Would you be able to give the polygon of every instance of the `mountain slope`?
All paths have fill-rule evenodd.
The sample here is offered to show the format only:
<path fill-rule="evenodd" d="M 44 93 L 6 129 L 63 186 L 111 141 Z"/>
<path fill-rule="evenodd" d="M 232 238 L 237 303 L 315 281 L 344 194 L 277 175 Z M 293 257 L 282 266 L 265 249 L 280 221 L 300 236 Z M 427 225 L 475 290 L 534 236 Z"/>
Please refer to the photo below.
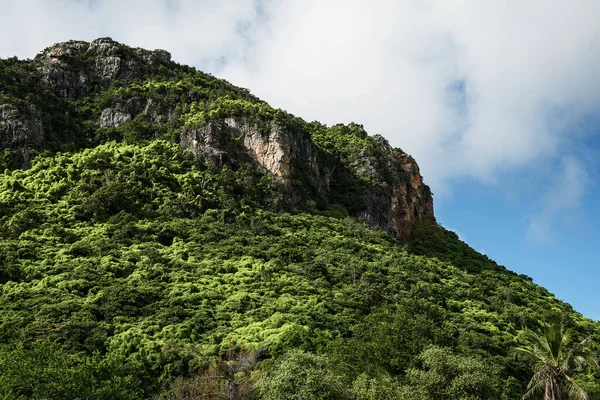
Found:
<path fill-rule="evenodd" d="M 320 387 L 305 389 L 316 398 L 513 399 L 524 393 L 530 366 L 508 355 L 522 329 L 558 319 L 574 329 L 576 337 L 600 333 L 600 325 L 582 317 L 547 291 L 476 252 L 434 221 L 432 196 L 412 158 L 379 137 L 370 137 L 359 124 L 329 126 L 309 123 L 265 104 L 245 90 L 171 61 L 167 52 L 132 49 L 105 38 L 96 41 L 55 44 L 30 61 L 2 60 L 0 64 L 0 141 L 4 171 L 0 178 L 0 344 L 0 394 L 5 398 L 148 398 L 159 393 L 162 398 L 200 398 L 200 392 L 229 393 L 235 398 L 284 398 L 287 376 L 315 373 Z M 579 377 L 593 396 L 598 396 L 594 375 Z M 258 365 L 247 362 L 258 349 Z M 245 385 L 258 386 L 261 390 L 244 392 Z M 291 385 L 298 391 L 309 379 Z"/>

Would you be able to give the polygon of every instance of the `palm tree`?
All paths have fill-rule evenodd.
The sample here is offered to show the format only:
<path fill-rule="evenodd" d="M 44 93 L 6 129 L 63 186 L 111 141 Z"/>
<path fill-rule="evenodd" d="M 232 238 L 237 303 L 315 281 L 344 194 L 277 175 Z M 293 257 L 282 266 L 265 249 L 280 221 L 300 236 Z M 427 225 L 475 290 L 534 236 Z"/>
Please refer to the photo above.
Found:
<path fill-rule="evenodd" d="M 571 347 L 571 333 L 560 324 L 546 325 L 544 334 L 540 335 L 530 330 L 525 331 L 525 345 L 513 349 L 514 354 L 532 362 L 534 374 L 529 383 L 523 399 L 531 398 L 534 394 L 543 393 L 543 400 L 558 400 L 573 399 L 588 400 L 587 394 L 579 384 L 574 380 L 574 376 L 589 367 L 598 368 L 598 362 L 587 346 L 593 340 L 592 335 Z"/>

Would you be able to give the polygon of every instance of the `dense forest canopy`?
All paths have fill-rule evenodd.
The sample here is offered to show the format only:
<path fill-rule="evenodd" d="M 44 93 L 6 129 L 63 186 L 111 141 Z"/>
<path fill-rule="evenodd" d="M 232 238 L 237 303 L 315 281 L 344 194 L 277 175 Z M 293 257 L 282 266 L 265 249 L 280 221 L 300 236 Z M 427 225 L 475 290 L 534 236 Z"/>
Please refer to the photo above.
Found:
<path fill-rule="evenodd" d="M 372 229 L 384 219 L 386 191 L 406 178 L 388 167 L 406 155 L 380 137 L 370 136 L 357 124 L 329 126 L 304 121 L 255 98 L 249 92 L 194 69 L 171 62 L 164 54 L 129 48 L 104 39 L 95 43 L 75 42 L 44 50 L 35 60 L 0 60 L 0 232 L 0 397 L 7 399 L 147 399 L 518 399 L 526 392 L 534 364 L 511 353 L 529 332 L 557 322 L 570 329 L 574 341 L 600 334 L 600 324 L 585 318 L 526 276 L 517 275 L 472 249 L 428 214 L 417 220 L 408 240 L 399 240 L 390 229 Z M 291 147 L 303 145 L 320 166 L 313 169 L 291 160 L 289 176 L 272 174 L 243 152 L 240 137 L 219 137 L 228 151 L 197 154 L 181 145 L 182 136 L 198 130 L 221 128 L 227 118 L 239 118 L 267 139 L 280 131 L 296 135 Z M 581 368 L 574 377 L 591 398 L 600 398 L 599 372 Z M 48 54 L 59 54 L 62 80 L 43 79 Z M 97 74 L 104 56 L 119 60 L 120 70 L 110 81 Z M 331 181 L 328 187 L 315 180 L 318 172 Z M 112 46 L 108 56 L 100 52 L 108 42 Z M 589 343 L 592 353 L 600 352 L 597 342 Z M 361 218 L 366 209 L 378 218 Z M 432 196 L 426 186 L 418 196 Z"/>

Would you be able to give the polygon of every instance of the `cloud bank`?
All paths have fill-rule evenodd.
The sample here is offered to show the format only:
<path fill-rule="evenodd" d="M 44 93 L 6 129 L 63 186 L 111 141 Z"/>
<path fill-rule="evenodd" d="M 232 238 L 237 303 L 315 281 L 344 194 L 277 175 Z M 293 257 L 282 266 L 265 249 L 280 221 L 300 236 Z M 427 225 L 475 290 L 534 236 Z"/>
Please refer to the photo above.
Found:
<path fill-rule="evenodd" d="M 565 181 L 579 189 L 568 193 L 555 189 L 556 182 L 549 181 L 539 202 L 541 209 L 531 226 L 532 235 L 557 214 L 551 210 L 576 207 L 586 192 L 586 174 L 572 173 L 574 169 L 585 171 L 587 162 L 576 157 L 581 137 L 590 133 L 581 122 L 600 111 L 600 26 L 597 22 L 600 4 L 597 0 L 552 1 L 404 0 L 206 0 L 202 1 L 182 0 L 0 0 L 3 11 L 1 18 L 0 55 L 30 57 L 51 43 L 74 38 L 91 39 L 105 35 L 134 46 L 169 49 L 178 62 L 195 65 L 246 88 L 274 105 L 309 120 L 316 119 L 329 124 L 354 121 L 364 124 L 370 134 L 378 133 L 416 157 L 427 181 L 438 194 L 447 192 L 453 181 L 466 178 L 492 185 L 502 185 L 502 174 L 522 170 L 525 184 L 531 167 L 546 168 L 561 162 Z M 571 196 L 551 206 L 546 199 L 557 196 Z"/>

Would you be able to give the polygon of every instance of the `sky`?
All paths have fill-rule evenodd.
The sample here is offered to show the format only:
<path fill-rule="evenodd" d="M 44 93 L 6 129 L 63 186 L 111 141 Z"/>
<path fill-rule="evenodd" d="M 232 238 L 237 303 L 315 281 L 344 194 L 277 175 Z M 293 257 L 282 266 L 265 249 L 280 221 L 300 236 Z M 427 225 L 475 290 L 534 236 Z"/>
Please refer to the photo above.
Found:
<path fill-rule="evenodd" d="M 51 44 L 71 39 L 90 40 L 107 36 L 131 46 L 169 50 L 176 62 L 191 65 L 250 90 L 257 96 L 300 117 L 329 124 L 355 122 L 363 124 L 370 134 L 380 134 L 416 158 L 425 180 L 433 189 L 437 220 L 475 248 L 515 272 L 525 274 L 588 317 L 600 320 L 600 241 L 600 23 L 600 0 L 489 0 L 151 0 L 0 0 L 0 57 L 30 58 Z"/>

